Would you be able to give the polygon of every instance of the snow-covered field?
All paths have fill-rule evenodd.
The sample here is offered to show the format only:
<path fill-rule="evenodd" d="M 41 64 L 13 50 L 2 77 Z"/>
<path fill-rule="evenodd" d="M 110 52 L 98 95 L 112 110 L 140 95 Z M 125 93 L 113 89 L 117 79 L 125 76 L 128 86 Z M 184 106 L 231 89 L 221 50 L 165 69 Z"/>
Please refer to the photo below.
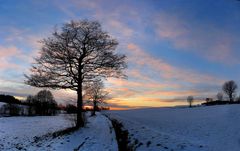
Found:
<path fill-rule="evenodd" d="M 57 116 L 46 116 L 24 117 L 1 117 L 0 120 L 0 150 L 12 150 L 15 148 L 25 148 L 30 145 L 31 141 L 32 143 L 35 137 L 43 136 L 43 135 L 70 127 L 71 127 L 71 123 L 68 119 L 63 116 L 65 115 L 61 115 Z"/>
<path fill-rule="evenodd" d="M 240 151 L 240 105 L 234 105 L 229 105 L 188 108 L 155 108 L 119 111 L 106 111 L 105 113 L 111 118 L 116 119 L 124 125 L 124 128 L 128 130 L 130 139 L 130 145 L 138 151 L 156 151 L 160 150 L 179 151 Z M 80 129 L 70 134 L 59 136 L 54 138 L 49 135 L 46 137 L 41 137 L 51 133 L 68 128 L 72 126 L 72 123 L 63 115 L 56 116 L 28 117 L 0 117 L 0 151 L 13 150 L 30 150 L 39 151 L 58 150 L 63 151 L 67 150 L 96 151 L 117 151 L 118 146 L 115 137 L 115 133 L 111 123 L 106 117 L 99 113 L 96 117 L 89 117 L 86 127 Z M 44 138 L 37 141 L 36 138 Z"/>
<path fill-rule="evenodd" d="M 233 105 L 211 106 L 207 107 L 185 108 L 158 108 L 144 109 L 120 111 L 110 111 L 106 113 L 124 124 L 124 127 L 129 130 L 129 135 L 131 138 L 131 143 L 136 145 L 138 150 L 172 150 L 176 151 L 180 150 L 197 151 L 203 150 L 210 151 L 240 151 L 240 105 Z"/>
<path fill-rule="evenodd" d="M 63 115 L 58 116 L 34 117 L 4 117 L 0 118 L 0 151 L 12 150 L 47 151 L 55 150 L 60 151 L 74 150 L 89 151 L 97 150 L 100 151 L 113 151 L 117 150 L 117 143 L 115 138 L 115 134 L 110 121 L 103 115 L 99 115 L 95 117 L 90 117 L 89 116 L 87 126 L 70 134 L 59 136 L 55 138 L 49 137 L 42 137 L 45 138 L 39 141 L 35 141 L 35 137 L 40 137 L 47 134 L 70 127 L 72 123 Z"/>

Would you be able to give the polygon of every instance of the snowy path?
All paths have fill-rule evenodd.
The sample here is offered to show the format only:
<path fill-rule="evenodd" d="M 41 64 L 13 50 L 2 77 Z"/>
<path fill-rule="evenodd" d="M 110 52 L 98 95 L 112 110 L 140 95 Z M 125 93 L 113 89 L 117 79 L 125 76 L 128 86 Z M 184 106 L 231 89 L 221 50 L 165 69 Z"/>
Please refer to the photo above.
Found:
<path fill-rule="evenodd" d="M 151 145 L 157 146 L 157 142 L 165 142 L 161 145 L 164 145 L 175 150 L 181 150 L 176 146 L 185 142 L 185 150 L 189 147 L 193 146 L 197 147 L 192 151 L 204 150 L 217 151 L 240 151 L 240 107 L 239 103 L 234 105 L 224 105 L 203 107 L 191 108 L 163 108 L 141 109 L 137 110 L 117 111 L 109 111 L 108 113 L 123 123 L 133 136 L 133 138 L 138 138 L 138 141 L 143 143 L 139 149 L 146 147 L 147 141 L 152 141 L 148 148 L 150 149 Z M 162 137 L 157 137 L 157 134 L 161 135 L 165 135 L 168 139 L 161 139 Z M 153 149 L 157 147 L 153 147 Z"/>
<path fill-rule="evenodd" d="M 99 114 L 95 117 L 89 117 L 88 120 L 89 121 L 85 127 L 69 135 L 60 136 L 56 138 L 46 142 L 43 142 L 39 148 L 38 146 L 40 145 L 35 145 L 29 148 L 29 150 L 42 151 L 42 150 L 49 151 L 55 150 L 58 151 L 68 151 L 66 150 L 73 151 L 78 151 L 76 150 L 85 151 L 117 151 L 118 146 L 115 137 L 115 133 L 111 123 L 106 117 L 100 114 Z"/>

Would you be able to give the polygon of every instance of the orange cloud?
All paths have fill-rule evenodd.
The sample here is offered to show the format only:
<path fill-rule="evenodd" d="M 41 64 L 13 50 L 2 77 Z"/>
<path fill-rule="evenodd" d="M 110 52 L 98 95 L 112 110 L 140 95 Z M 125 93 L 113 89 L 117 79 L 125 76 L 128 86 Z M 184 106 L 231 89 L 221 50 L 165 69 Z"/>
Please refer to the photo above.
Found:
<path fill-rule="evenodd" d="M 129 51 L 128 60 L 133 65 L 140 66 L 133 69 L 127 69 L 127 74 L 130 80 L 120 79 L 116 79 L 112 78 L 108 79 L 107 84 L 108 84 L 107 88 L 113 98 L 107 101 L 113 104 L 121 106 L 136 107 L 147 107 L 185 105 L 187 105 L 187 101 L 176 99 L 177 98 L 184 98 L 189 95 L 198 96 L 201 94 L 201 96 L 205 96 L 214 95 L 206 89 L 199 90 L 197 89 L 192 89 L 188 86 L 190 85 L 194 88 L 194 85 L 201 84 L 216 85 L 216 83 L 223 83 L 223 80 L 210 75 L 194 72 L 196 71 L 185 69 L 181 69 L 171 65 L 164 61 L 160 59 L 151 56 L 146 51 L 142 49 L 138 46 L 130 42 L 127 47 Z M 152 79 L 151 75 L 152 71 L 154 73 L 158 73 L 160 80 L 156 80 L 156 77 Z M 140 71 L 144 65 L 150 72 L 146 74 L 146 71 Z"/>
<path fill-rule="evenodd" d="M 173 106 L 184 105 L 188 105 L 187 101 L 183 100 L 179 101 L 180 100 L 168 99 L 154 98 L 136 97 L 137 98 L 132 98 L 118 100 L 121 98 L 119 98 L 114 99 L 106 101 L 115 108 L 128 109 L 140 108 L 153 107 L 166 107 Z M 203 102 L 202 100 L 196 100 L 195 99 L 194 104 L 199 104 Z"/>

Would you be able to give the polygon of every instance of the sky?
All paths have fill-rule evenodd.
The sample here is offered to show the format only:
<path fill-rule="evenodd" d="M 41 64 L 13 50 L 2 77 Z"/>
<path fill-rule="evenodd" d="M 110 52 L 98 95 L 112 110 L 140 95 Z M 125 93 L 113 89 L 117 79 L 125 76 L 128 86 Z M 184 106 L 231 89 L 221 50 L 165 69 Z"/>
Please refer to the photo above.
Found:
<path fill-rule="evenodd" d="M 110 78 L 105 81 L 106 90 L 110 93 L 111 99 L 106 102 L 114 109 L 123 109 L 145 107 L 157 107 L 166 106 L 187 105 L 186 97 L 190 95 L 194 96 L 196 105 L 207 97 L 215 98 L 217 93 L 222 91 L 221 88 L 224 82 L 230 80 L 235 80 L 237 84 L 240 84 L 240 30 L 240 1 L 234 0 L 163 0 L 159 1 L 153 0 L 50 0 L 7 0 L 0 0 L 0 93 L 5 94 L 11 94 L 22 99 L 28 95 L 37 93 L 40 89 L 28 86 L 23 83 L 25 79 L 24 74 L 28 74 L 32 63 L 40 50 L 41 46 L 40 40 L 50 36 L 54 29 L 62 26 L 63 24 L 72 20 L 82 20 L 86 19 L 100 22 L 104 31 L 106 31 L 114 38 L 118 40 L 119 44 L 116 51 L 127 56 L 127 60 L 128 68 L 126 72 L 128 79 L 118 79 Z M 58 90 L 53 92 L 56 99 L 59 103 L 73 103 L 76 98 L 76 92 L 68 90 Z M 236 94 L 240 95 L 240 89 Z"/>

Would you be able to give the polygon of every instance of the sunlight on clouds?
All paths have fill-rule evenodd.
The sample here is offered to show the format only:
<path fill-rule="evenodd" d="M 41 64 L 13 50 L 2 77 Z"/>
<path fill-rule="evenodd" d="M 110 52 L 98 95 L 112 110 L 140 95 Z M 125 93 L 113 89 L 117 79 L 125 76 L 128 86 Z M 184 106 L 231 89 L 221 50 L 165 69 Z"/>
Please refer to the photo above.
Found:
<path fill-rule="evenodd" d="M 185 100 L 178 101 L 169 99 L 170 100 L 164 99 L 154 98 L 136 97 L 134 98 L 115 98 L 119 101 L 116 102 L 113 98 L 113 100 L 109 100 L 107 101 L 110 105 L 111 103 L 116 104 L 118 104 L 112 108 L 115 109 L 115 110 L 119 108 L 120 110 L 123 109 L 135 108 L 150 107 L 166 107 L 175 106 L 184 105 L 188 105 L 187 101 Z M 199 104 L 203 101 L 199 100 L 195 100 L 194 104 Z"/>
<path fill-rule="evenodd" d="M 162 78 L 170 80 L 173 79 L 175 79 L 179 81 L 194 83 L 202 83 L 206 82 L 209 83 L 209 81 L 213 83 L 222 82 L 224 81 L 220 79 L 218 79 L 209 75 L 207 75 L 195 72 L 195 71 L 187 69 L 178 68 L 167 63 L 161 59 L 157 58 L 155 58 L 151 56 L 143 50 L 137 45 L 132 43 L 131 42 L 128 46 L 129 52 L 132 55 L 129 57 L 129 61 L 137 64 L 138 65 L 145 65 L 154 71 L 159 72 Z"/>

